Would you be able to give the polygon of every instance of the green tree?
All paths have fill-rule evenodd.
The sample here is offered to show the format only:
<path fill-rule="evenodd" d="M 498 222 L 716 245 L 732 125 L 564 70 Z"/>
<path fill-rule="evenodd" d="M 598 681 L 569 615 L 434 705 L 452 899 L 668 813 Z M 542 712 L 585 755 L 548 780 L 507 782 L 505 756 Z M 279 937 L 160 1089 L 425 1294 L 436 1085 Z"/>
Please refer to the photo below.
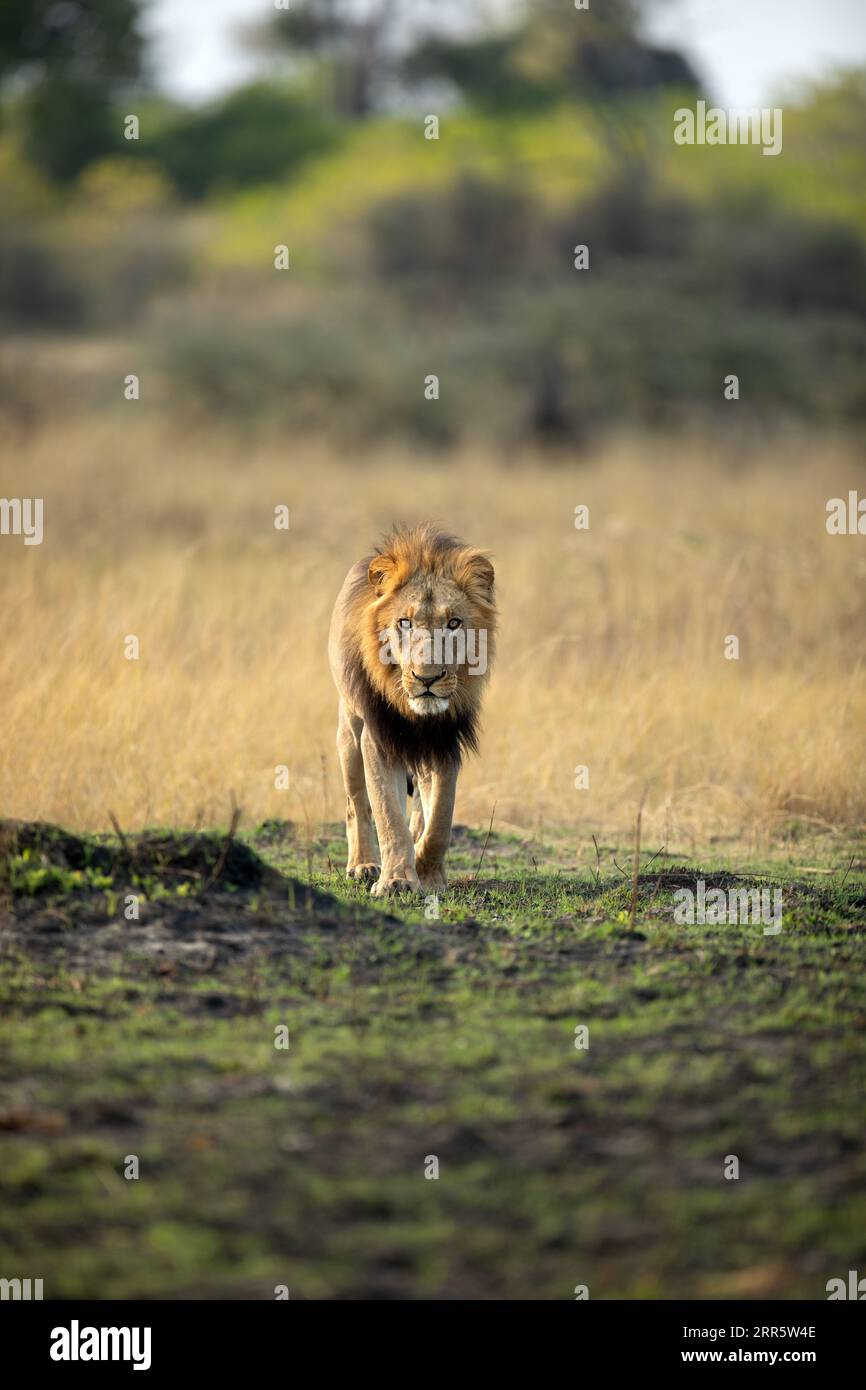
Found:
<path fill-rule="evenodd" d="M 227 189 L 262 183 L 293 173 L 308 159 L 331 148 L 337 136 L 334 123 L 290 93 L 266 84 L 253 84 L 236 91 L 206 109 L 183 112 L 167 122 L 155 135 L 140 142 L 140 155 L 161 164 L 184 196 L 197 199 L 215 188 Z"/>
<path fill-rule="evenodd" d="M 275 43 L 291 57 L 299 61 L 312 60 L 324 76 L 330 104 L 339 115 L 349 119 L 362 119 L 377 107 L 380 88 L 393 61 L 392 48 L 400 19 L 405 10 L 405 0 L 377 0 L 362 10 L 350 0 L 297 0 L 290 9 L 274 16 L 263 31 L 264 44 L 269 46 Z"/>
<path fill-rule="evenodd" d="M 420 40 L 406 59 L 404 70 L 409 78 L 446 78 L 474 104 L 499 111 L 515 110 L 558 102 L 570 97 L 597 102 L 664 85 L 698 87 L 698 79 L 686 59 L 676 51 L 656 48 L 642 37 L 640 19 L 647 6 L 634 0 L 605 0 L 605 5 L 578 12 L 561 0 L 534 0 L 511 26 L 494 35 L 486 31 L 460 38 L 429 36 Z"/>
<path fill-rule="evenodd" d="M 0 8 L 0 96 L 7 92 L 13 78 L 21 94 L 14 105 L 22 123 L 25 150 L 39 167 L 58 180 L 76 176 L 86 164 L 120 147 L 121 135 L 112 109 L 116 93 L 142 77 L 144 45 L 140 29 L 141 0 L 8 0 L 4 0 Z"/>
<path fill-rule="evenodd" d="M 286 56 L 299 68 L 311 70 L 331 111 L 348 120 L 360 120 L 389 105 L 398 93 L 403 76 L 403 60 L 429 26 L 448 27 L 454 18 L 465 18 L 466 11 L 472 12 L 479 0 L 290 0 L 290 9 L 279 12 L 251 34 L 254 47 Z"/>

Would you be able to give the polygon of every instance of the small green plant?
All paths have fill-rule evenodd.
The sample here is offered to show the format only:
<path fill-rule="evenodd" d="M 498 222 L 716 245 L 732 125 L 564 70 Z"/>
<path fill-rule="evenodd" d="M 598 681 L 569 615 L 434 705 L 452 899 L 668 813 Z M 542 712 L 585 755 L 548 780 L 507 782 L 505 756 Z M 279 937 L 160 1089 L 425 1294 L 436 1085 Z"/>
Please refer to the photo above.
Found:
<path fill-rule="evenodd" d="M 44 856 L 36 854 L 30 848 L 8 858 L 8 881 L 13 895 L 36 896 L 43 893 L 54 892 L 61 893 L 83 888 L 96 889 L 107 889 L 112 887 L 112 877 L 92 867 L 76 870 L 50 863 Z"/>

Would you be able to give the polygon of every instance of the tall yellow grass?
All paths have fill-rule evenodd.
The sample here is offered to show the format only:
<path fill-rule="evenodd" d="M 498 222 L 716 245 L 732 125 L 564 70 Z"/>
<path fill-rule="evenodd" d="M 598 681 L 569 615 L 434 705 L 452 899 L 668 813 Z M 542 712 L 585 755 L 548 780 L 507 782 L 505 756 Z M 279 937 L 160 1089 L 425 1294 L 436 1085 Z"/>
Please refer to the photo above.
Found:
<path fill-rule="evenodd" d="M 410 452 L 340 458 L 302 442 L 246 444 L 214 434 L 184 435 L 131 413 L 46 430 L 0 449 L 0 496 L 43 496 L 46 538 L 40 548 L 1 536 L 0 814 L 106 829 L 112 811 L 122 825 L 224 823 L 233 791 L 249 823 L 273 816 L 316 822 L 343 814 L 334 743 L 336 701 L 325 658 L 329 610 L 344 573 L 393 520 L 435 519 L 495 553 L 503 628 L 485 712 L 482 756 L 466 765 L 457 818 L 482 825 L 496 803 L 497 823 L 537 830 L 555 823 L 607 831 L 625 827 L 645 790 L 645 830 L 670 842 L 724 835 L 770 839 L 794 820 L 818 827 L 849 828 L 866 822 L 866 538 L 826 535 L 825 501 L 866 485 L 863 465 L 843 442 L 795 440 L 735 457 L 704 439 L 652 445 L 623 440 L 586 459 L 551 464 L 536 457 L 415 459 Z M 292 510 L 290 531 L 275 530 L 272 509 L 283 502 Z M 590 507 L 589 531 L 573 527 L 578 503 Z M 739 638 L 740 660 L 724 659 L 726 636 Z M 140 660 L 124 659 L 127 634 L 140 641 Z M 589 790 L 575 789 L 575 766 L 589 767 Z M 289 767 L 289 790 L 275 789 L 275 767 Z"/>

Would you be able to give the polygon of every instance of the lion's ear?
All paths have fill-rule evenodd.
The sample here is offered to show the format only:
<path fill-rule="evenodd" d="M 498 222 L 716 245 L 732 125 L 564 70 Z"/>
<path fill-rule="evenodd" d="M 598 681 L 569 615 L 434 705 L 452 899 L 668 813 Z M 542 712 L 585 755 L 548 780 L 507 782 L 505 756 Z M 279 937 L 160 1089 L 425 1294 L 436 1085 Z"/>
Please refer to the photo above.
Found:
<path fill-rule="evenodd" d="M 493 598 L 494 576 L 494 568 L 489 558 L 480 551 L 470 551 L 465 558 L 463 568 L 463 584 L 470 592 L 474 590 L 480 596 L 489 601 Z"/>
<path fill-rule="evenodd" d="M 377 594 L 381 595 L 395 571 L 396 563 L 392 556 L 385 554 L 376 554 L 371 561 L 368 570 L 368 579 L 371 586 L 376 590 Z"/>

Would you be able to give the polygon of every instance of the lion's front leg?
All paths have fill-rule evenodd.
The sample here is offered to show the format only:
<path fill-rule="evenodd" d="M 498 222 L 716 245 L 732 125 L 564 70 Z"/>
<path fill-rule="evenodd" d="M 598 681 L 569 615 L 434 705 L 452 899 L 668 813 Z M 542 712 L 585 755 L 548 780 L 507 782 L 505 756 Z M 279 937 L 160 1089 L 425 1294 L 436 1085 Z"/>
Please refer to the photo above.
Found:
<path fill-rule="evenodd" d="M 367 790 L 372 806 L 381 856 L 381 869 L 378 881 L 371 888 L 372 895 L 378 897 L 404 892 L 420 893 L 421 886 L 415 864 L 415 849 L 405 812 L 406 769 L 387 759 L 365 726 L 361 739 Z"/>
<path fill-rule="evenodd" d="M 416 869 L 424 891 L 429 892 L 445 888 L 447 884 L 444 861 L 450 842 L 457 781 L 457 766 L 450 763 L 443 768 L 424 769 L 418 777 L 424 816 L 424 830 L 416 846 Z"/>
<path fill-rule="evenodd" d="M 364 882 L 374 882 L 379 873 L 378 855 L 374 839 L 371 809 L 367 793 L 361 748 L 362 720 L 348 709 L 345 702 L 341 699 L 337 737 L 337 746 L 346 794 L 346 829 L 348 848 L 346 877 Z"/>
<path fill-rule="evenodd" d="M 416 846 L 422 835 L 424 828 L 424 815 L 418 778 L 413 777 L 413 790 L 409 820 L 410 832 Z"/>
<path fill-rule="evenodd" d="M 336 729 L 336 745 L 346 790 L 346 840 L 349 846 L 349 857 L 346 861 L 346 878 L 356 878 L 363 883 L 372 883 L 379 874 L 378 854 L 373 833 L 373 817 L 370 812 L 370 802 L 367 798 L 367 785 L 364 779 L 364 763 L 361 757 L 361 733 L 364 721 L 350 711 L 344 700 L 339 705 L 339 723 Z"/>

